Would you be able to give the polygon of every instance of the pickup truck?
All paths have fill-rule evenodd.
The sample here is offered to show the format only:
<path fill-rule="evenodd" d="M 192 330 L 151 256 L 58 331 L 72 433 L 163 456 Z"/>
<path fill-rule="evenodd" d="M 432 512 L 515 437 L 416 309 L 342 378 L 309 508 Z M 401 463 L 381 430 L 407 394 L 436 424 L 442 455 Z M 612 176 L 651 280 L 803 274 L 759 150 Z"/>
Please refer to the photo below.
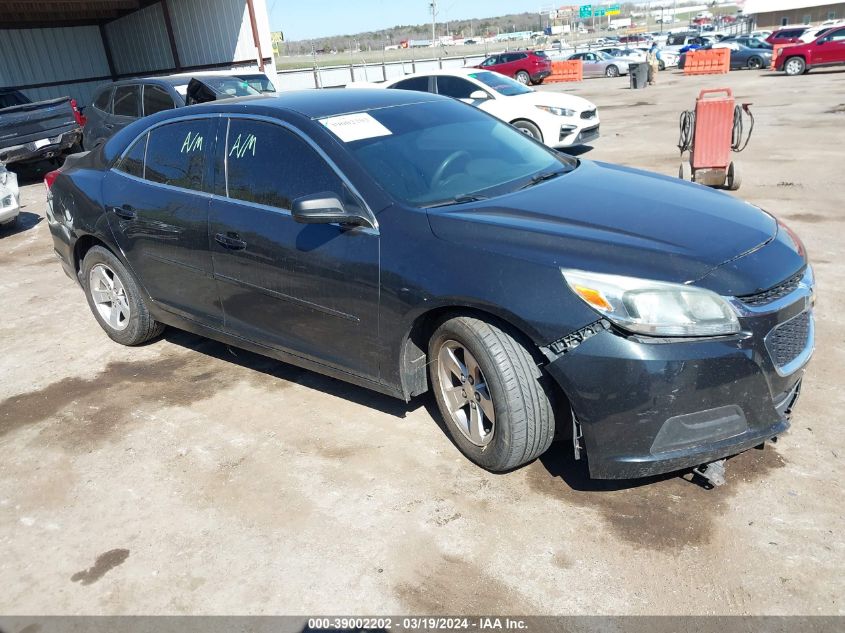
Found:
<path fill-rule="evenodd" d="M 79 148 L 85 119 L 73 98 L 65 97 L 33 103 L 19 91 L 0 89 L 0 161 L 7 164 L 30 162 L 54 157 L 72 152 Z"/>

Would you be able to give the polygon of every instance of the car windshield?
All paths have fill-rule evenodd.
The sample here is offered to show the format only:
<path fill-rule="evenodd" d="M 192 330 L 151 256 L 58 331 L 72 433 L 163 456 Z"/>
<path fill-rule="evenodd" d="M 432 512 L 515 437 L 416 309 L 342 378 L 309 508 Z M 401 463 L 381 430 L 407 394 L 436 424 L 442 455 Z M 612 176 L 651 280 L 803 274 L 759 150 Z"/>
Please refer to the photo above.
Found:
<path fill-rule="evenodd" d="M 533 92 L 532 89 L 518 82 L 498 73 L 487 71 L 482 72 L 473 73 L 468 76 L 484 84 L 499 93 L 505 96 L 514 96 Z"/>
<path fill-rule="evenodd" d="M 577 166 L 577 160 L 557 153 L 530 139 L 515 128 L 461 102 L 449 100 L 382 108 L 359 114 L 324 118 L 319 121 L 333 131 L 379 185 L 396 199 L 404 203 L 422 207 L 503 195 L 533 183 L 537 176 L 569 172 Z"/>
<path fill-rule="evenodd" d="M 251 75 L 247 76 L 241 77 L 250 87 L 259 92 L 264 92 L 268 93 L 276 91 L 275 87 L 266 75 Z"/>
<path fill-rule="evenodd" d="M 218 77 L 214 76 L 206 76 L 198 80 L 220 94 L 232 97 L 255 95 L 260 93 L 250 86 L 245 80 L 229 77 L 222 76 Z"/>
<path fill-rule="evenodd" d="M 609 60 L 613 58 L 609 55 L 601 51 L 596 51 L 596 55 L 598 59 L 598 60 L 603 61 Z"/>

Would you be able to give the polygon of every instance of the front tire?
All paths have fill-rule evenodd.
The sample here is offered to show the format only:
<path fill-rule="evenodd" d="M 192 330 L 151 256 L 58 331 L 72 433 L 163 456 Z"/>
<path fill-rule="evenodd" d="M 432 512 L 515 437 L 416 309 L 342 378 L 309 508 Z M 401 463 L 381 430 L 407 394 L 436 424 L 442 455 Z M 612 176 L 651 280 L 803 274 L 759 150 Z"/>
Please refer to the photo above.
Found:
<path fill-rule="evenodd" d="M 554 437 L 554 412 L 552 391 L 545 376 L 525 346 L 505 330 L 491 323 L 472 317 L 456 317 L 443 322 L 435 331 L 429 342 L 430 376 L 437 403 L 450 437 L 465 456 L 478 465 L 493 472 L 507 471 L 534 460 L 548 449 Z"/>
<path fill-rule="evenodd" d="M 751 57 L 747 63 L 747 68 L 753 70 L 760 70 L 763 66 L 763 62 L 762 58 L 758 57 Z"/>
<path fill-rule="evenodd" d="M 89 306 L 98 323 L 112 340 L 127 346 L 139 345 L 159 336 L 165 327 L 153 319 L 141 297 L 141 292 L 135 280 L 119 259 L 104 247 L 94 246 L 86 253 L 82 265 L 82 282 Z"/>
<path fill-rule="evenodd" d="M 618 77 L 620 74 L 619 68 L 615 65 L 611 65 L 606 68 L 605 73 L 607 77 L 612 78 Z"/>
<path fill-rule="evenodd" d="M 530 82 L 530 78 L 529 74 L 525 71 L 519 71 L 515 74 L 514 78 L 516 81 L 524 85 L 528 85 Z"/>
<path fill-rule="evenodd" d="M 790 57 L 784 64 L 784 71 L 789 76 L 795 76 L 803 74 L 806 68 L 806 64 L 802 57 Z"/>
<path fill-rule="evenodd" d="M 543 141 L 543 137 L 539 128 L 533 123 L 527 120 L 517 120 L 511 123 L 512 125 L 525 134 L 542 143 Z"/>

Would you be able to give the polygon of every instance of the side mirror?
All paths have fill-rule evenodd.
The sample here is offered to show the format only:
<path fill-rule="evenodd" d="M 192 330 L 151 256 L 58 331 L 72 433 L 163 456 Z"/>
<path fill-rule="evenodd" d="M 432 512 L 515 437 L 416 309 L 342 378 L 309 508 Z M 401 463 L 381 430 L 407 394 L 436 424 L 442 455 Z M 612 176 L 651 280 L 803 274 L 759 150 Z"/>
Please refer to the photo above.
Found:
<path fill-rule="evenodd" d="M 490 98 L 490 95 L 486 91 L 478 89 L 480 90 L 473 91 L 469 96 L 470 100 L 485 100 Z"/>
<path fill-rule="evenodd" d="M 293 218 L 297 222 L 307 224 L 327 224 L 334 223 L 368 227 L 372 228 L 372 223 L 368 217 L 354 210 L 349 210 L 335 194 L 328 192 L 322 192 L 301 197 L 294 200 L 291 209 Z"/>

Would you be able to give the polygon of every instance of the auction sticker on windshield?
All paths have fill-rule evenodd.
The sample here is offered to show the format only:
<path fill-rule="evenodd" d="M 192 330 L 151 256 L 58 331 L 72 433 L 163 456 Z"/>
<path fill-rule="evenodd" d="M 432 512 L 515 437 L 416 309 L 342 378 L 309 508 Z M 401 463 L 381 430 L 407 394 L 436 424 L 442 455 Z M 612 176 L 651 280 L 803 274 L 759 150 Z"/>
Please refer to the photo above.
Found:
<path fill-rule="evenodd" d="M 318 120 L 345 143 L 382 136 L 392 135 L 391 131 L 367 113 L 352 114 L 335 116 Z"/>

